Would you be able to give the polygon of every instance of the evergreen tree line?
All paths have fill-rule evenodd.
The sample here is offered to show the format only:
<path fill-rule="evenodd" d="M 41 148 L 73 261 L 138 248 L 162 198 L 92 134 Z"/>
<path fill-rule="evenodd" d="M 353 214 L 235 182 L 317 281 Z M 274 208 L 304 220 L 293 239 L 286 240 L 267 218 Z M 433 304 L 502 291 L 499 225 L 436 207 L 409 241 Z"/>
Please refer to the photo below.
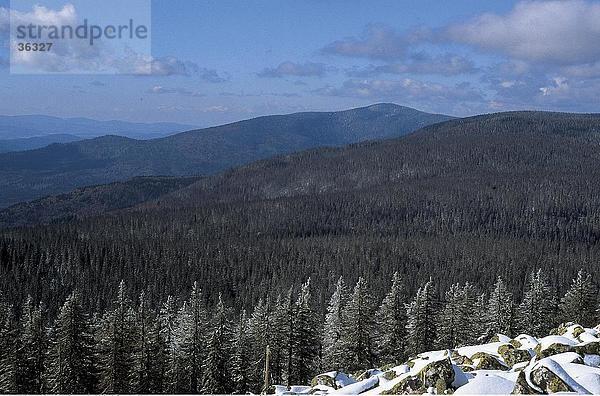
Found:
<path fill-rule="evenodd" d="M 351 290 L 340 276 L 322 319 L 312 295 L 310 279 L 295 292 L 293 288 L 286 293 L 260 300 L 251 313 L 235 312 L 219 297 L 214 307 L 208 307 L 196 282 L 187 300 L 179 302 L 169 295 L 158 309 L 152 309 L 143 291 L 134 302 L 128 297 L 125 283 L 121 281 L 111 308 L 103 312 L 89 313 L 84 309 L 80 292 L 74 292 L 69 295 L 52 324 L 47 319 L 47 311 L 43 303 L 35 304 L 30 297 L 16 316 L 14 307 L 4 300 L 0 304 L 0 393 L 58 393 L 67 394 L 90 393 L 179 393 L 240 394 L 265 391 L 269 384 L 307 384 L 316 373 L 332 370 L 356 371 L 382 365 L 402 363 L 410 356 L 428 350 L 450 348 L 484 342 L 497 333 L 513 336 L 522 333 L 538 336 L 546 335 L 560 322 L 573 321 L 585 326 L 595 325 L 599 317 L 598 291 L 590 275 L 581 269 L 564 296 L 558 301 L 544 272 L 539 270 L 529 273 L 523 298 L 518 305 L 500 276 L 487 296 L 469 283 L 452 285 L 442 296 L 438 295 L 432 278 L 411 298 L 407 295 L 404 280 L 399 273 L 394 273 L 391 288 L 380 304 L 368 284 L 362 276 Z"/>

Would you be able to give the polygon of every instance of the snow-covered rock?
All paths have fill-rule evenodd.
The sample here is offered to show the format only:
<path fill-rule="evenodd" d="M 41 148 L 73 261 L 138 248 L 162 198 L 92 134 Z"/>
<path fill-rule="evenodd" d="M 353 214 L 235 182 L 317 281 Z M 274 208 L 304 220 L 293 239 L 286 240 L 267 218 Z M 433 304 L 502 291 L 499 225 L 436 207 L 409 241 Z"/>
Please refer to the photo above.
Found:
<path fill-rule="evenodd" d="M 324 373 L 315 377 L 310 387 L 293 387 L 289 389 L 279 386 L 275 387 L 277 394 L 359 394 L 367 396 L 386 394 L 498 394 L 531 394 L 556 393 L 600 394 L 600 327 L 586 328 L 573 323 L 566 323 L 553 330 L 551 335 L 539 339 L 525 334 L 512 338 L 499 334 L 493 337 L 489 343 L 448 350 L 425 352 L 396 367 L 383 369 L 371 368 L 353 376 L 337 371 Z"/>

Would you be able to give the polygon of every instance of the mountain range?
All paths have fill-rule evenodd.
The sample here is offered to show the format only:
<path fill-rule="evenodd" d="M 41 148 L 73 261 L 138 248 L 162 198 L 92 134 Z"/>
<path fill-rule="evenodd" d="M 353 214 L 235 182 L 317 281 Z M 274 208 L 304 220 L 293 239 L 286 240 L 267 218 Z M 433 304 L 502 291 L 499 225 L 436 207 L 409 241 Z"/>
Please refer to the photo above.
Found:
<path fill-rule="evenodd" d="M 172 123 L 137 123 L 113 120 L 107 121 L 102 121 L 85 118 L 62 118 L 40 115 L 21 115 L 17 116 L 0 116 L 0 140 L 8 140 L 57 135 L 56 139 L 60 139 L 60 135 L 74 135 L 82 139 L 114 134 L 127 137 L 144 139 L 160 137 L 195 128 L 191 125 Z"/>
<path fill-rule="evenodd" d="M 106 136 L 63 144 L 54 144 L 35 150 L 0 154 L 0 207 L 49 195 L 63 193 L 79 187 L 123 181 L 136 176 L 178 176 L 209 175 L 230 168 L 277 155 L 323 146 L 340 146 L 367 140 L 399 137 L 427 125 L 449 120 L 449 116 L 427 113 L 391 104 L 381 104 L 362 108 L 337 112 L 318 112 L 262 117 L 221 126 L 185 132 L 161 138 L 148 140 L 137 140 L 119 136 Z"/>

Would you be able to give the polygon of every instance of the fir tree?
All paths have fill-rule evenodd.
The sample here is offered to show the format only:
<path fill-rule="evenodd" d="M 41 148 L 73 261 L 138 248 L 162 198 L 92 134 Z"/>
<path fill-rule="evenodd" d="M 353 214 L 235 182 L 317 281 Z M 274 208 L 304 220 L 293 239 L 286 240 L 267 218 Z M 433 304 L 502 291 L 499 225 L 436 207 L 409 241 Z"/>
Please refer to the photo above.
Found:
<path fill-rule="evenodd" d="M 168 296 L 166 300 L 162 305 L 159 311 L 157 322 L 157 354 L 163 358 L 159 359 L 160 366 L 157 369 L 158 381 L 162 383 L 162 391 L 165 393 L 176 393 L 178 383 L 178 379 L 182 377 L 177 371 L 180 353 L 180 349 L 177 340 L 178 334 L 177 311 L 172 296 Z"/>
<path fill-rule="evenodd" d="M 344 350 L 341 343 L 342 333 L 342 319 L 347 297 L 347 289 L 342 277 L 340 277 L 337 283 L 336 288 L 328 304 L 323 331 L 323 338 L 322 342 L 323 348 L 323 355 L 322 370 L 341 370 L 344 366 L 345 361 Z"/>
<path fill-rule="evenodd" d="M 252 386 L 251 380 L 252 370 L 251 355 L 252 347 L 251 340 L 248 333 L 248 321 L 246 317 L 246 312 L 244 309 L 241 315 L 235 332 L 235 336 L 233 344 L 233 352 L 231 368 L 233 383 L 233 389 L 235 394 L 245 394 L 249 392 Z"/>
<path fill-rule="evenodd" d="M 160 361 L 159 340 L 156 334 L 157 330 L 154 317 L 151 312 L 145 293 L 142 291 L 139 298 L 139 302 L 136 313 L 136 333 L 137 343 L 136 347 L 137 351 L 136 356 L 134 379 L 136 387 L 136 393 L 146 394 L 153 393 L 157 393 L 162 386 L 156 382 L 160 380 L 160 368 L 164 363 Z"/>
<path fill-rule="evenodd" d="M 198 287 L 196 281 L 194 283 L 189 301 L 182 308 L 179 313 L 179 325 L 177 341 L 178 349 L 175 365 L 175 369 L 177 377 L 176 392 L 195 393 L 200 393 L 202 386 L 202 367 L 205 356 L 205 351 L 207 324 L 206 313 L 202 299 L 201 291 Z"/>
<path fill-rule="evenodd" d="M 458 284 L 453 284 L 445 294 L 445 305 L 437 319 L 437 337 L 436 344 L 439 349 L 456 348 L 460 343 L 461 336 L 460 334 L 461 328 L 464 324 L 462 318 L 463 307 L 462 306 L 464 297 L 462 287 Z"/>
<path fill-rule="evenodd" d="M 407 337 L 409 352 L 414 355 L 433 349 L 436 338 L 436 320 L 438 304 L 434 289 L 433 281 L 430 279 L 423 287 L 419 288 L 413 301 L 408 305 L 407 310 L 408 321 L 407 322 Z"/>
<path fill-rule="evenodd" d="M 48 345 L 44 314 L 41 305 L 34 306 L 30 295 L 23 307 L 20 323 L 20 333 L 18 345 L 16 349 L 17 377 L 17 392 L 24 394 L 35 394 L 44 392 L 43 382 L 45 364 L 44 359 L 46 356 Z"/>
<path fill-rule="evenodd" d="M 507 289 L 506 285 L 501 277 L 498 277 L 490 297 L 486 314 L 486 330 L 488 334 L 503 334 L 508 336 L 512 335 L 514 326 L 513 319 L 513 297 L 511 292 Z"/>
<path fill-rule="evenodd" d="M 207 354 L 205 363 L 203 367 L 203 373 L 202 392 L 209 394 L 229 394 L 232 390 L 232 379 L 229 373 L 229 364 L 231 353 L 231 329 L 229 319 L 229 310 L 224 304 L 220 294 L 218 302 L 211 325 L 211 333 L 207 347 Z"/>
<path fill-rule="evenodd" d="M 134 392 L 135 379 L 134 375 L 136 348 L 135 312 L 126 296 L 125 285 L 123 281 L 119 285 L 117 298 L 114 303 L 114 308 L 103 317 L 99 336 L 101 369 L 100 386 L 101 393 L 130 393 Z"/>
<path fill-rule="evenodd" d="M 587 327 L 597 325 L 596 318 L 597 289 L 593 283 L 591 275 L 586 273 L 584 270 L 580 270 L 574 280 L 570 288 L 562 299 L 559 306 L 562 322 L 574 322 Z"/>
<path fill-rule="evenodd" d="M 318 321 L 312 307 L 312 299 L 310 287 L 310 278 L 302 286 L 295 305 L 295 315 L 292 336 L 293 349 L 292 360 L 292 381 L 297 384 L 308 383 L 315 373 L 317 366 L 317 362 L 319 347 L 319 341 Z"/>
<path fill-rule="evenodd" d="M 556 299 L 544 273 L 540 270 L 530 273 L 527 289 L 524 295 L 523 300 L 519 307 L 519 311 L 518 315 L 520 331 L 535 337 L 547 335 L 554 325 L 554 320 L 556 312 Z"/>
<path fill-rule="evenodd" d="M 17 330 L 13 319 L 13 315 L 12 311 L 13 307 L 4 300 L 2 295 L 0 295 L 0 394 L 17 393 L 17 364 L 16 360 L 17 336 Z"/>
<path fill-rule="evenodd" d="M 377 313 L 376 318 L 378 332 L 377 335 L 377 349 L 379 361 L 384 364 L 397 363 L 403 362 L 406 358 L 406 324 L 407 320 L 406 311 L 406 298 L 403 280 L 397 271 L 393 276 L 392 285 L 390 291 L 384 299 L 380 308 Z"/>
<path fill-rule="evenodd" d="M 249 374 L 249 386 L 253 393 L 260 393 L 262 389 L 264 378 L 265 357 L 267 346 L 277 349 L 276 345 L 271 345 L 276 336 L 277 327 L 271 311 L 271 304 L 269 298 L 264 302 L 261 298 L 255 307 L 248 322 L 247 337 L 250 343 Z"/>
<path fill-rule="evenodd" d="M 48 390 L 53 393 L 74 394 L 97 393 L 97 369 L 95 365 L 95 342 L 92 327 L 88 315 L 84 312 L 81 302 L 80 293 L 73 292 L 68 298 L 60 310 L 51 332 L 47 374 Z"/>
<path fill-rule="evenodd" d="M 373 367 L 375 360 L 374 332 L 375 328 L 374 315 L 375 311 L 374 302 L 364 278 L 360 277 L 354 289 L 343 318 L 343 334 L 342 341 L 344 352 L 347 357 L 346 365 L 346 369 L 353 371 L 367 367 Z"/>

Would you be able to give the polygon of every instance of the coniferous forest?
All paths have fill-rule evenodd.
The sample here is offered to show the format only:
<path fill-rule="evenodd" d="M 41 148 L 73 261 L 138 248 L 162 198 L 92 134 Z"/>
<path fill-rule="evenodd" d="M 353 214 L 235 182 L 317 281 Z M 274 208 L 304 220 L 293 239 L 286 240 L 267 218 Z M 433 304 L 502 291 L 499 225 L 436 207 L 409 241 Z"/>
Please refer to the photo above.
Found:
<path fill-rule="evenodd" d="M 316 149 L 266 160 L 195 181 L 189 180 L 173 191 L 174 181 L 163 195 L 152 193 L 146 202 L 117 210 L 98 211 L 93 197 L 70 203 L 79 213 L 43 224 L 27 215 L 27 204 L 1 213 L 5 227 L 0 232 L 0 289 L 2 293 L 0 340 L 0 391 L 10 393 L 238 393 L 270 391 L 264 384 L 308 384 L 314 375 L 329 370 L 355 371 L 402 362 L 420 352 L 478 343 L 497 334 L 542 336 L 561 323 L 571 321 L 594 327 L 598 320 L 600 189 L 596 172 L 600 163 L 600 116 L 524 112 L 495 114 L 439 123 L 398 139 L 363 143 L 341 148 Z M 55 200 L 47 199 L 49 213 Z"/>
<path fill-rule="evenodd" d="M 594 325 L 598 319 L 597 289 L 587 272 L 580 270 L 561 300 L 550 298 L 554 293 L 544 272 L 538 269 L 528 275 L 522 301 L 515 301 L 501 276 L 489 290 L 481 290 L 468 283 L 454 284 L 440 296 L 432 279 L 419 287 L 415 295 L 407 295 L 404 279 L 397 273 L 393 274 L 391 287 L 381 302 L 375 297 L 368 282 L 362 276 L 355 285 L 349 285 L 340 277 L 327 304 L 325 316 L 316 307 L 310 279 L 285 293 L 265 296 L 249 311 L 235 311 L 219 297 L 215 306 L 207 307 L 201 291 L 195 282 L 189 295 L 183 302 L 169 296 L 156 307 L 151 307 L 144 291 L 134 299 L 123 281 L 118 286 L 110 309 L 98 312 L 84 309 L 80 291 L 73 291 L 62 304 L 55 318 L 50 319 L 45 304 L 28 298 L 15 317 L 13 307 L 4 300 L 0 306 L 0 393 L 53 393 L 70 394 L 93 393 L 175 393 L 238 394 L 270 392 L 273 384 L 308 384 L 317 373 L 333 370 L 359 372 L 369 367 L 398 364 L 421 352 L 472 345 L 500 333 L 509 336 L 520 334 L 545 335 L 561 322 L 575 321 L 585 326 Z"/>

